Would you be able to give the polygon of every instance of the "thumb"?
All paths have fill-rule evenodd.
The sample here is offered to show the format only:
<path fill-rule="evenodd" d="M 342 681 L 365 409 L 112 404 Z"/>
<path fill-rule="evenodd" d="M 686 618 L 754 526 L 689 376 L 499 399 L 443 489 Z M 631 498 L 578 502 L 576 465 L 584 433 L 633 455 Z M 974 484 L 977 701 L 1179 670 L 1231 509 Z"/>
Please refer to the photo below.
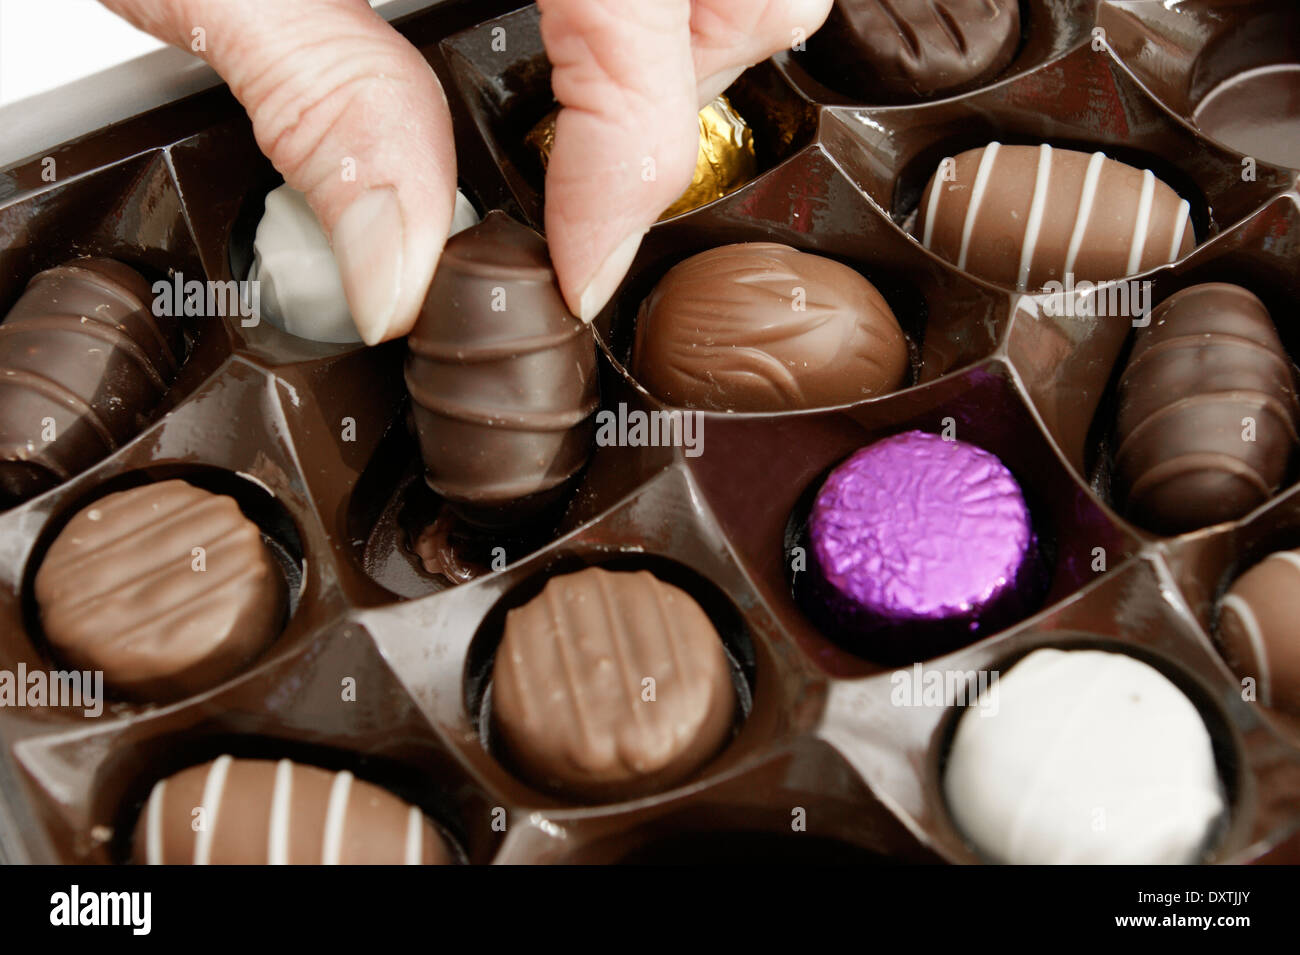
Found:
<path fill-rule="evenodd" d="M 331 239 L 353 317 L 367 345 L 406 334 L 414 323 L 450 228 L 456 180 L 454 146 L 446 100 L 434 73 L 418 51 L 359 0 L 104 0 L 105 4 L 141 28 L 203 57 L 218 72 L 250 115 L 258 145 L 292 187 L 302 191 Z"/>
<path fill-rule="evenodd" d="M 691 45 L 691 3 L 686 0 L 539 0 L 541 36 L 552 64 L 552 90 L 561 107 L 546 176 L 545 217 L 548 245 L 562 292 L 571 310 L 587 322 L 602 308 L 625 274 L 647 229 L 690 183 L 698 154 L 698 105 Z"/>

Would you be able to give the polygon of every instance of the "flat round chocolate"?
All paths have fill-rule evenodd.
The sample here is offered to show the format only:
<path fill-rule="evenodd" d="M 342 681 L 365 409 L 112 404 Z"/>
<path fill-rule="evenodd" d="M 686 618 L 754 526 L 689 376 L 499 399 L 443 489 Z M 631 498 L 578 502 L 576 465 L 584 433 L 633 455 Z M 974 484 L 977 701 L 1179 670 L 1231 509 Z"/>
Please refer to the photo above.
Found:
<path fill-rule="evenodd" d="M 943 790 L 955 822 L 989 861 L 1013 864 L 1179 864 L 1196 862 L 1205 851 L 1210 836 L 1227 807 L 1209 733 L 1197 708 L 1170 680 L 1148 664 L 1123 654 L 1091 650 L 1038 649 L 993 680 L 978 702 L 962 712 L 945 764 Z"/>
<path fill-rule="evenodd" d="M 491 695 L 491 731 L 512 765 L 534 785 L 591 801 L 626 798 L 665 789 L 687 778 L 718 752 L 730 734 L 737 707 L 728 656 L 708 616 L 688 594 L 646 572 L 614 572 L 590 568 L 551 579 L 536 598 L 507 614 L 504 637 L 495 657 Z"/>
<path fill-rule="evenodd" d="M 457 861 L 445 840 L 419 809 L 374 784 L 355 779 L 349 771 L 333 772 L 287 760 L 236 759 L 226 755 L 208 763 L 191 767 L 155 784 L 135 828 L 133 856 L 139 864 L 228 864 L 239 865 L 286 864 L 298 865 L 329 864 L 393 865 L 446 864 Z"/>
<path fill-rule="evenodd" d="M 888 304 L 872 284 L 854 270 L 831 259 L 775 243 L 739 243 L 712 249 L 687 258 L 666 273 L 640 308 L 630 370 L 642 385 L 669 404 L 689 408 L 746 412 L 790 410 L 844 404 L 887 393 L 903 385 L 908 368 L 908 344 Z"/>
<path fill-rule="evenodd" d="M 815 498 L 808 521 L 809 569 L 813 581 L 811 597 L 858 653 L 883 662 L 913 661 L 967 642 L 1008 623 L 1030 608 L 1038 578 L 1037 548 L 1029 510 L 1018 482 L 996 456 L 975 446 L 917 430 L 880 440 L 860 450 L 832 471 Z"/>
<path fill-rule="evenodd" d="M 281 630 L 286 606 L 285 581 L 257 526 L 245 517 L 232 497 L 206 492 L 181 480 L 167 480 L 107 495 L 77 513 L 54 539 L 35 577 L 35 593 L 46 638 L 61 658 L 79 668 L 102 670 L 107 687 L 127 697 L 149 701 L 168 701 L 208 689 L 234 675 L 262 651 Z"/>
<path fill-rule="evenodd" d="M 1295 622 L 1300 619 L 1300 551 L 1288 550 L 1273 553 L 1235 580 L 1220 602 L 1217 639 L 1225 660 L 1238 677 L 1255 681 L 1255 699 L 1261 704 L 1300 717 L 1300 635 Z"/>

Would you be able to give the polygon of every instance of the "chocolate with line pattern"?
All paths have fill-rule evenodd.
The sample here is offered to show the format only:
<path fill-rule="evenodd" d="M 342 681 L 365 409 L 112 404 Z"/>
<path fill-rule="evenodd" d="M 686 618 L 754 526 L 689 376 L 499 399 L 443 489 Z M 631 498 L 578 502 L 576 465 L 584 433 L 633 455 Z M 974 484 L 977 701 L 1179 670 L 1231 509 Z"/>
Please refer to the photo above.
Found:
<path fill-rule="evenodd" d="M 550 579 L 537 597 L 507 614 L 503 639 L 496 653 L 491 694 L 491 728 L 494 739 L 514 769 L 537 786 L 587 800 L 613 800 L 659 791 L 682 781 L 715 755 L 731 733 L 737 703 L 728 656 L 710 618 L 689 594 L 646 571 L 613 572 L 595 567 Z"/>
<path fill-rule="evenodd" d="M 334 772 L 288 760 L 242 759 L 224 755 L 210 762 L 183 770 L 154 784 L 135 828 L 133 855 L 136 864 L 312 865 L 317 864 L 448 864 L 457 861 L 442 835 L 417 806 L 411 805 L 379 786 L 356 778 L 348 771 Z"/>
<path fill-rule="evenodd" d="M 560 293 L 542 236 L 499 211 L 492 211 L 481 223 L 449 239 L 417 322 L 408 337 L 409 355 L 404 368 L 428 484 L 469 523 L 499 529 L 532 518 L 562 497 L 591 454 L 598 401 L 595 340 L 591 331 L 569 312 Z"/>
<path fill-rule="evenodd" d="M 1241 517 L 1271 497 L 1281 486 L 1300 440 L 1296 434 L 1300 415 L 1293 369 L 1265 305 L 1246 288 L 1226 283 L 1207 283 L 1185 288 L 1162 302 L 1139 333 L 1119 385 L 1114 469 L 1118 492 L 1131 519 L 1156 532 L 1174 534 Z"/>
<path fill-rule="evenodd" d="M 1220 600 L 1216 640 L 1225 661 L 1240 679 L 1252 679 L 1255 697 L 1260 704 L 1300 717 L 1300 634 L 1295 623 L 1300 617 L 1300 550 L 1282 550 L 1270 554 L 1235 580 Z"/>
<path fill-rule="evenodd" d="M 887 301 L 867 279 L 839 261 L 773 242 L 748 242 L 720 246 L 689 257 L 666 272 L 639 310 L 630 370 L 651 393 L 674 406 L 736 412 L 775 411 L 844 404 L 894 391 L 903 384 L 908 370 L 908 344 Z"/>
<path fill-rule="evenodd" d="M 129 266 L 106 258 L 81 258 L 35 274 L 0 326 L 0 506 L 15 504 L 71 478 L 130 440 L 146 425 L 177 373 L 180 344 L 174 321 L 152 314 L 152 294 L 147 280 Z"/>
<path fill-rule="evenodd" d="M 208 689 L 236 674 L 273 640 L 283 624 L 287 597 L 284 577 L 255 525 L 229 496 L 210 493 L 181 480 L 169 480 L 108 494 L 79 511 L 54 539 L 37 572 L 34 587 L 44 634 L 59 657 L 77 668 L 103 671 L 106 686 L 124 697 L 153 702 L 169 701 Z"/>
<path fill-rule="evenodd" d="M 882 96 L 913 99 L 956 92 L 992 79 L 1012 61 L 1020 41 L 1020 6 L 1018 0 L 836 0 L 824 25 L 808 40 L 810 54 L 823 60 L 835 73 L 837 84 L 868 102 L 877 102 Z"/>
<path fill-rule="evenodd" d="M 925 188 L 914 228 L 925 247 L 979 278 L 1022 290 L 1043 288 L 1048 282 L 1097 282 L 1132 275 L 1180 259 L 1196 245 L 1189 204 L 1149 170 L 1139 170 L 1097 152 L 1091 154 L 1048 146 L 1002 145 L 995 142 L 942 161 Z"/>

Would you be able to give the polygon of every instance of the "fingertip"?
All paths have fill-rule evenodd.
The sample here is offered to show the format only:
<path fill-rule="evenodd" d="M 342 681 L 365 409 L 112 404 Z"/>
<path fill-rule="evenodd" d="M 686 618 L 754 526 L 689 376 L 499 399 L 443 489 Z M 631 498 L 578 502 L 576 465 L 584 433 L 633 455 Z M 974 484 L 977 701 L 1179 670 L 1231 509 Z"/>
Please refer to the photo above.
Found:
<path fill-rule="evenodd" d="M 625 277 L 639 249 L 645 230 L 635 232 L 621 240 L 597 268 L 576 294 L 576 308 L 573 307 L 572 298 L 568 298 L 571 309 L 583 323 L 590 324 L 607 304 Z"/>
<path fill-rule="evenodd" d="M 422 228 L 403 208 L 398 190 L 392 186 L 372 187 L 354 199 L 340 216 L 334 228 L 332 243 L 342 282 L 358 332 L 368 346 L 406 335 L 414 324 L 432 278 L 445 236 L 426 226 Z"/>

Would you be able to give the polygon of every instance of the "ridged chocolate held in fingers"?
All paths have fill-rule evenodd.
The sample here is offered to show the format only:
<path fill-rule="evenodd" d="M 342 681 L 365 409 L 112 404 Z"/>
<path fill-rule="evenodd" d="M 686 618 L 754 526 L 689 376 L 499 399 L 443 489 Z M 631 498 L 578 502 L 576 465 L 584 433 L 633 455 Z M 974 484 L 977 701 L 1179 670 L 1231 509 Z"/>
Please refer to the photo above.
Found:
<path fill-rule="evenodd" d="M 136 864 L 299 865 L 332 864 L 447 864 L 457 861 L 448 844 L 422 811 L 375 784 L 356 779 L 347 771 L 333 772 L 287 760 L 244 759 L 223 755 L 216 760 L 185 769 L 155 784 L 135 828 L 133 854 Z"/>
<path fill-rule="evenodd" d="M 1248 289 L 1224 283 L 1209 283 L 1186 288 L 1162 302 L 1152 314 L 1149 326 L 1141 328 L 1119 385 L 1114 468 L 1120 495 L 1132 520 L 1156 532 L 1174 534 L 1241 517 L 1273 495 L 1286 477 L 1298 442 L 1297 423 L 1299 412 L 1292 367 L 1265 306 Z"/>
<path fill-rule="evenodd" d="M 286 604 L 284 577 L 254 523 L 244 516 L 234 498 L 211 493 L 180 480 L 168 480 L 110 494 L 79 511 L 55 538 L 36 573 L 35 590 L 44 634 L 60 658 L 77 668 L 103 671 L 106 686 L 125 697 L 153 702 L 169 701 L 207 689 L 238 673 L 273 640 L 282 627 Z"/>
<path fill-rule="evenodd" d="M 174 322 L 152 315 L 152 293 L 145 278 L 124 264 L 100 257 L 74 260 L 36 274 L 0 326 L 0 505 L 20 502 L 78 474 L 133 438 L 147 424 L 177 373 L 180 347 Z"/>
<path fill-rule="evenodd" d="M 872 284 L 849 267 L 834 260 L 773 242 L 727 244 L 692 256 L 669 269 L 640 308 L 630 370 L 647 389 L 667 403 L 681 407 L 740 412 L 779 411 L 844 404 L 891 392 L 903 384 L 908 368 L 908 344 L 889 305 Z"/>
<path fill-rule="evenodd" d="M 595 341 L 592 332 L 568 311 L 558 287 L 542 236 L 498 211 L 448 241 L 420 315 L 408 339 L 410 352 L 405 368 L 428 484 L 471 523 L 502 528 L 536 515 L 560 498 L 590 457 L 598 400 Z"/>

